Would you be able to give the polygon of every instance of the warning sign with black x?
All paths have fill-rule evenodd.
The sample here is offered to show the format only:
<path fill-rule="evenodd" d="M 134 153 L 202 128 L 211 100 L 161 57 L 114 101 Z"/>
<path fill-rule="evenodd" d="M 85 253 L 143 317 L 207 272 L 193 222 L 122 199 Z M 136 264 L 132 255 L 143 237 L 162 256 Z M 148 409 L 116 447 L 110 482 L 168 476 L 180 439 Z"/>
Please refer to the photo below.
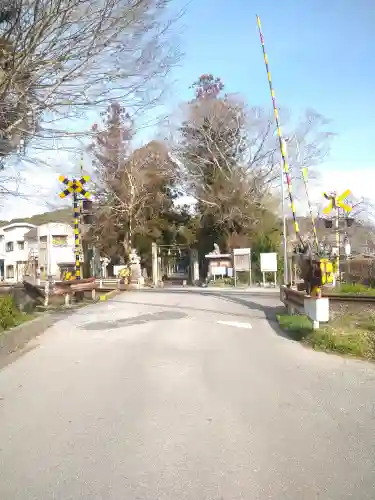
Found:
<path fill-rule="evenodd" d="M 83 185 L 89 180 L 89 176 L 84 176 L 79 179 L 73 179 L 71 180 L 64 176 L 60 176 L 59 179 L 62 183 L 66 185 L 66 189 L 59 193 L 59 197 L 64 198 L 73 193 L 78 193 L 87 198 L 90 198 L 90 193 L 84 189 Z"/>

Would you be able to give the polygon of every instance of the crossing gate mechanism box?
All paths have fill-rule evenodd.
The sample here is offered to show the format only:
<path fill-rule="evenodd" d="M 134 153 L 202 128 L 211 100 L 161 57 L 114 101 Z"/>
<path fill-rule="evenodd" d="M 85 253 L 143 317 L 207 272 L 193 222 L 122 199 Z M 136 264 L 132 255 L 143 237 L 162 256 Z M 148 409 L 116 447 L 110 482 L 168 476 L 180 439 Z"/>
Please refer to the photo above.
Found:
<path fill-rule="evenodd" d="M 322 285 L 328 284 L 332 284 L 334 280 L 334 273 L 333 266 L 332 262 L 325 258 L 321 258 L 319 262 L 320 269 L 321 273 L 321 279 Z"/>
<path fill-rule="evenodd" d="M 314 322 L 319 323 L 321 322 L 326 324 L 329 320 L 329 299 L 324 297 L 316 299 L 316 298 L 309 297 L 304 299 L 304 311 L 307 316 Z"/>

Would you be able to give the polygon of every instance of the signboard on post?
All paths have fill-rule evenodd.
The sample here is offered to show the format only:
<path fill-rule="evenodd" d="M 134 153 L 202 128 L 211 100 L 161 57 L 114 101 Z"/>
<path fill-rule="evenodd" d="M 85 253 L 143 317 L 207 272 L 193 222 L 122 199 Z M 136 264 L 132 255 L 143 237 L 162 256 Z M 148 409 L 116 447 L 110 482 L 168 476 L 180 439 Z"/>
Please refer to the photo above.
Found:
<path fill-rule="evenodd" d="M 237 283 L 237 272 L 247 272 L 249 275 L 249 286 L 251 286 L 252 279 L 251 272 L 251 248 L 238 248 L 233 250 L 233 265 L 234 269 L 235 287 Z"/>
<path fill-rule="evenodd" d="M 265 277 L 265 273 L 270 272 L 274 274 L 274 283 L 276 287 L 277 259 L 277 253 L 273 252 L 269 253 L 261 253 L 260 256 L 260 266 L 263 277 L 263 286 L 265 286 L 266 282 Z"/>
<path fill-rule="evenodd" d="M 226 272 L 227 268 L 224 266 L 213 266 L 212 269 L 212 273 L 214 277 L 217 276 L 226 276 Z"/>
<path fill-rule="evenodd" d="M 261 272 L 277 272 L 277 253 L 261 253 L 260 256 L 260 262 Z"/>

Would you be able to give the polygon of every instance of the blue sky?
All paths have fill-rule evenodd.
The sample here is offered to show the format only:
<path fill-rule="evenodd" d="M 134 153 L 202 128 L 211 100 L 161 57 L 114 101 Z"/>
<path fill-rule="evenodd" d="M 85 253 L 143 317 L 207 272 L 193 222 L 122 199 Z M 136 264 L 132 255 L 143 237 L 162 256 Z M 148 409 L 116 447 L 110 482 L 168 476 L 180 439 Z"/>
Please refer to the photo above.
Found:
<path fill-rule="evenodd" d="M 316 197 L 321 198 L 322 189 L 343 191 L 349 187 L 357 197 L 364 196 L 375 199 L 375 150 L 372 143 L 375 135 L 375 122 L 373 115 L 375 108 L 375 67 L 374 63 L 375 45 L 375 0 L 285 0 L 281 2 L 274 0 L 191 0 L 181 21 L 181 44 L 186 56 L 170 75 L 176 82 L 166 105 L 171 111 L 193 95 L 189 87 L 200 74 L 209 72 L 223 79 L 227 93 L 240 93 L 250 105 L 270 106 L 270 97 L 256 22 L 256 14 L 260 15 L 278 106 L 289 108 L 294 115 L 300 115 L 308 106 L 313 108 L 332 120 L 330 130 L 337 133 L 329 159 L 321 167 L 321 184 L 316 189 Z M 35 203 L 32 208 L 27 201 L 18 200 L 18 203 L 4 206 L 2 217 L 23 216 L 27 213 L 45 211 L 46 205 Z M 43 185 L 55 191 L 57 187 L 55 167 L 60 156 L 55 153 L 50 161 L 51 168 L 43 173 L 49 177 L 44 179 Z M 44 200 L 46 196 L 40 186 L 34 193 L 34 199 Z M 186 4 L 186 0 L 172 0 L 175 8 Z M 40 176 L 40 169 L 28 173 L 32 179 Z"/>
<path fill-rule="evenodd" d="M 186 27 L 183 38 L 183 46 L 186 56 L 180 67 L 173 74 L 179 81 L 177 88 L 179 97 L 186 99 L 189 95 L 188 85 L 202 73 L 210 72 L 222 78 L 228 92 L 240 92 L 250 105 L 270 105 L 269 93 L 255 16 L 260 15 L 278 106 L 290 108 L 297 115 L 307 107 L 312 107 L 333 121 L 331 129 L 339 135 L 334 141 L 330 162 L 332 166 L 348 170 L 355 166 L 363 168 L 375 167 L 375 153 L 372 144 L 375 127 L 373 116 L 375 105 L 374 91 L 375 67 L 373 63 L 375 50 L 375 2 L 371 0 L 285 0 L 281 2 L 274 0 L 253 1 L 246 0 L 192 0 L 183 21 Z"/>

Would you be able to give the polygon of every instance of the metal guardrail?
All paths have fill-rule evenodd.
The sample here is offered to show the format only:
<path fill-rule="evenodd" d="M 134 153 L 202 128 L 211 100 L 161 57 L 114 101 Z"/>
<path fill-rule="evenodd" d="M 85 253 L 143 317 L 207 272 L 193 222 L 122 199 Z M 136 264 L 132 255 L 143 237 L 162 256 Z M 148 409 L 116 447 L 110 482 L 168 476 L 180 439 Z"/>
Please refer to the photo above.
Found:
<path fill-rule="evenodd" d="M 313 328 L 315 329 L 319 328 L 320 322 L 325 323 L 329 321 L 329 299 L 325 297 L 313 297 L 306 295 L 304 291 L 298 291 L 284 285 L 280 287 L 280 299 L 286 306 L 289 314 L 294 314 L 297 312 L 305 315 L 311 319 Z"/>
<path fill-rule="evenodd" d="M 74 280 L 55 282 L 51 290 L 52 294 L 50 295 L 63 295 L 65 298 L 65 305 L 69 305 L 72 301 L 72 297 L 75 295 L 77 298 L 82 292 L 82 294 L 86 291 L 91 291 L 92 296 L 92 300 L 96 300 L 96 292 L 97 286 L 94 278 L 87 278 L 89 279 Z M 49 283 L 47 283 L 45 287 L 45 306 L 47 306 L 50 293 Z"/>
<path fill-rule="evenodd" d="M 103 280 L 91 278 L 79 280 L 79 284 L 90 283 L 94 282 L 97 289 L 115 289 L 120 287 L 120 279 L 103 279 Z M 0 294 L 4 294 L 10 291 L 15 288 L 23 288 L 23 283 L 19 282 L 15 283 L 8 282 L 0 283 Z M 54 288 L 69 287 L 73 283 L 78 284 L 78 280 L 66 280 L 62 281 L 56 281 L 52 284 Z M 37 284 L 31 283 L 32 285 L 41 290 L 45 289 L 47 282 L 40 283 L 42 284 Z"/>
<path fill-rule="evenodd" d="M 121 279 L 117 278 L 104 278 L 102 279 L 96 279 L 95 282 L 99 289 L 104 288 L 106 288 L 115 289 L 120 287 L 120 283 Z"/>
<path fill-rule="evenodd" d="M 280 299 L 287 307 L 287 308 L 292 310 L 295 309 L 300 312 L 304 312 L 304 301 L 307 296 L 304 291 L 300 291 L 284 286 L 280 287 Z"/>
<path fill-rule="evenodd" d="M 375 304 L 375 295 L 354 295 L 339 293 L 331 293 L 323 291 L 322 296 L 324 298 L 328 298 L 331 302 L 356 303 L 371 303 Z M 293 288 L 281 287 L 281 294 L 283 294 L 285 299 L 298 305 L 302 305 L 304 300 L 307 296 L 304 291 L 299 291 Z M 280 299 L 284 302 L 283 298 Z"/>

